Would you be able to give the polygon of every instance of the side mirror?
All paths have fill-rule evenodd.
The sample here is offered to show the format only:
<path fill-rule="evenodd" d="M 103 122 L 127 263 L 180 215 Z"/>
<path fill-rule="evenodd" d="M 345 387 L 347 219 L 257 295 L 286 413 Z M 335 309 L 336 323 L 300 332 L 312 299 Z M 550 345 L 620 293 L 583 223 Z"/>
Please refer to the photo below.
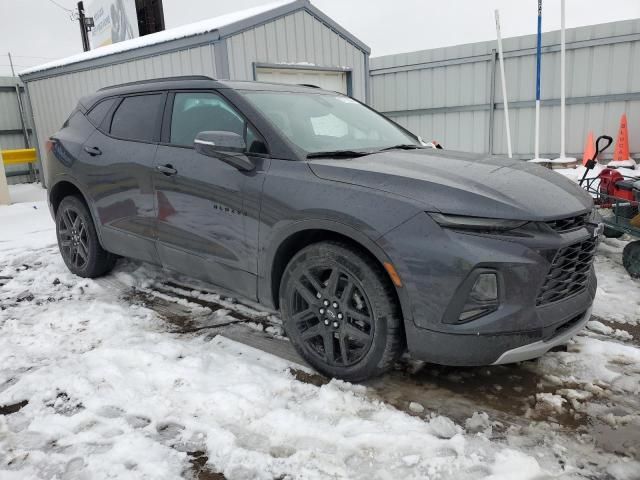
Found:
<path fill-rule="evenodd" d="M 255 166 L 251 160 L 244 154 L 246 151 L 246 145 L 243 137 L 233 132 L 219 131 L 204 131 L 197 134 L 194 140 L 194 147 L 197 152 L 207 156 L 216 158 L 242 171 L 250 171 L 254 170 Z"/>

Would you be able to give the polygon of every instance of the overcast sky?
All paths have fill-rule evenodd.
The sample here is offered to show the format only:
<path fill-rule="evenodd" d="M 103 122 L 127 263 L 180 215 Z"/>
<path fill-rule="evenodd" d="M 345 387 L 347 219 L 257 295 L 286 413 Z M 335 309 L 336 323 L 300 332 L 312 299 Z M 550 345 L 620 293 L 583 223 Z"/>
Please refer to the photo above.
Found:
<path fill-rule="evenodd" d="M 311 0 L 315 5 L 371 47 L 373 56 L 404 52 L 485 40 L 495 39 L 494 9 L 500 9 L 503 37 L 522 35 L 535 33 L 537 0 Z M 77 53 L 82 50 L 78 23 L 70 21 L 70 14 L 53 1 L 70 10 L 76 7 L 74 0 L 0 0 L 0 62 L 0 75 L 10 74 L 6 51 L 12 52 L 17 71 L 29 66 Z M 640 17 L 640 0 L 567 0 L 567 28 Z M 268 3 L 270 0 L 163 0 L 167 28 L 238 10 Z M 554 30 L 560 27 L 560 0 L 545 0 L 543 4 L 543 31 Z M 85 6 L 90 5 L 91 0 L 85 0 Z"/>

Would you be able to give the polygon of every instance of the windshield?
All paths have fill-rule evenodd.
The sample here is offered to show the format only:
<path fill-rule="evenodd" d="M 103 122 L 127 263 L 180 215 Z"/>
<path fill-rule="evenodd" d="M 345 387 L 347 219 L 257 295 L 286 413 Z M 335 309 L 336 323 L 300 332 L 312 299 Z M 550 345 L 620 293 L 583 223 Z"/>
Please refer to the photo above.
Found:
<path fill-rule="evenodd" d="M 262 91 L 245 91 L 241 93 L 284 134 L 289 140 L 308 153 L 333 152 L 342 150 L 355 151 L 372 151 L 402 145 L 419 145 L 417 139 L 408 134 L 381 115 L 369 109 L 352 99 L 342 95 Z"/>

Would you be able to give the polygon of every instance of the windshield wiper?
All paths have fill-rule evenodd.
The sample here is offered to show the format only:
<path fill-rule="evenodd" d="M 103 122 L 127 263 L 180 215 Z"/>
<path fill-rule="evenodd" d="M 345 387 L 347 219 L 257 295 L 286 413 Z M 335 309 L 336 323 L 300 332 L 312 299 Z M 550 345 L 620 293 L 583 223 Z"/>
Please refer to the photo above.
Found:
<path fill-rule="evenodd" d="M 306 158 L 354 158 L 369 155 L 375 152 L 362 151 L 346 150 L 337 150 L 333 151 L 328 151 L 312 152 L 307 154 Z"/>
<path fill-rule="evenodd" d="M 380 150 L 377 151 L 386 151 L 396 149 L 412 150 L 413 149 L 422 149 L 426 147 L 414 144 L 399 144 L 397 145 L 396 145 L 380 149 Z"/>

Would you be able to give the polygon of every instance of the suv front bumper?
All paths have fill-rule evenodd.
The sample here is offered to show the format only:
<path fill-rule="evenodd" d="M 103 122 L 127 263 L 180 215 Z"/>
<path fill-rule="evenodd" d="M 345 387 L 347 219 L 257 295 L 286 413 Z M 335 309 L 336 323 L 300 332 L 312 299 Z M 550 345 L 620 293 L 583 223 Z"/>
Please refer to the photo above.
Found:
<path fill-rule="evenodd" d="M 542 340 L 529 344 L 514 348 L 503 353 L 493 364 L 494 365 L 513 363 L 538 358 L 555 347 L 566 343 L 584 327 L 591 317 L 592 308 L 590 308 L 581 316 L 577 317 L 575 321 L 570 325 L 554 336 L 546 340 Z"/>
<path fill-rule="evenodd" d="M 565 343 L 582 328 L 588 321 L 597 285 L 594 268 L 590 265 L 584 288 L 550 302 L 541 302 L 539 295 L 550 271 L 555 253 L 594 237 L 595 230 L 584 228 L 563 234 L 532 229 L 525 235 L 504 237 L 466 234 L 429 226 L 428 220 L 417 218 L 390 232 L 379 240 L 383 248 L 400 247 L 400 261 L 392 259 L 405 286 L 398 291 L 404 315 L 407 344 L 410 355 L 417 359 L 445 365 L 474 366 L 509 363 L 538 357 L 558 345 Z M 457 318 L 469 294 L 464 287 L 467 279 L 478 269 L 493 269 L 499 277 L 500 300 L 498 309 L 477 319 L 460 323 Z"/>

